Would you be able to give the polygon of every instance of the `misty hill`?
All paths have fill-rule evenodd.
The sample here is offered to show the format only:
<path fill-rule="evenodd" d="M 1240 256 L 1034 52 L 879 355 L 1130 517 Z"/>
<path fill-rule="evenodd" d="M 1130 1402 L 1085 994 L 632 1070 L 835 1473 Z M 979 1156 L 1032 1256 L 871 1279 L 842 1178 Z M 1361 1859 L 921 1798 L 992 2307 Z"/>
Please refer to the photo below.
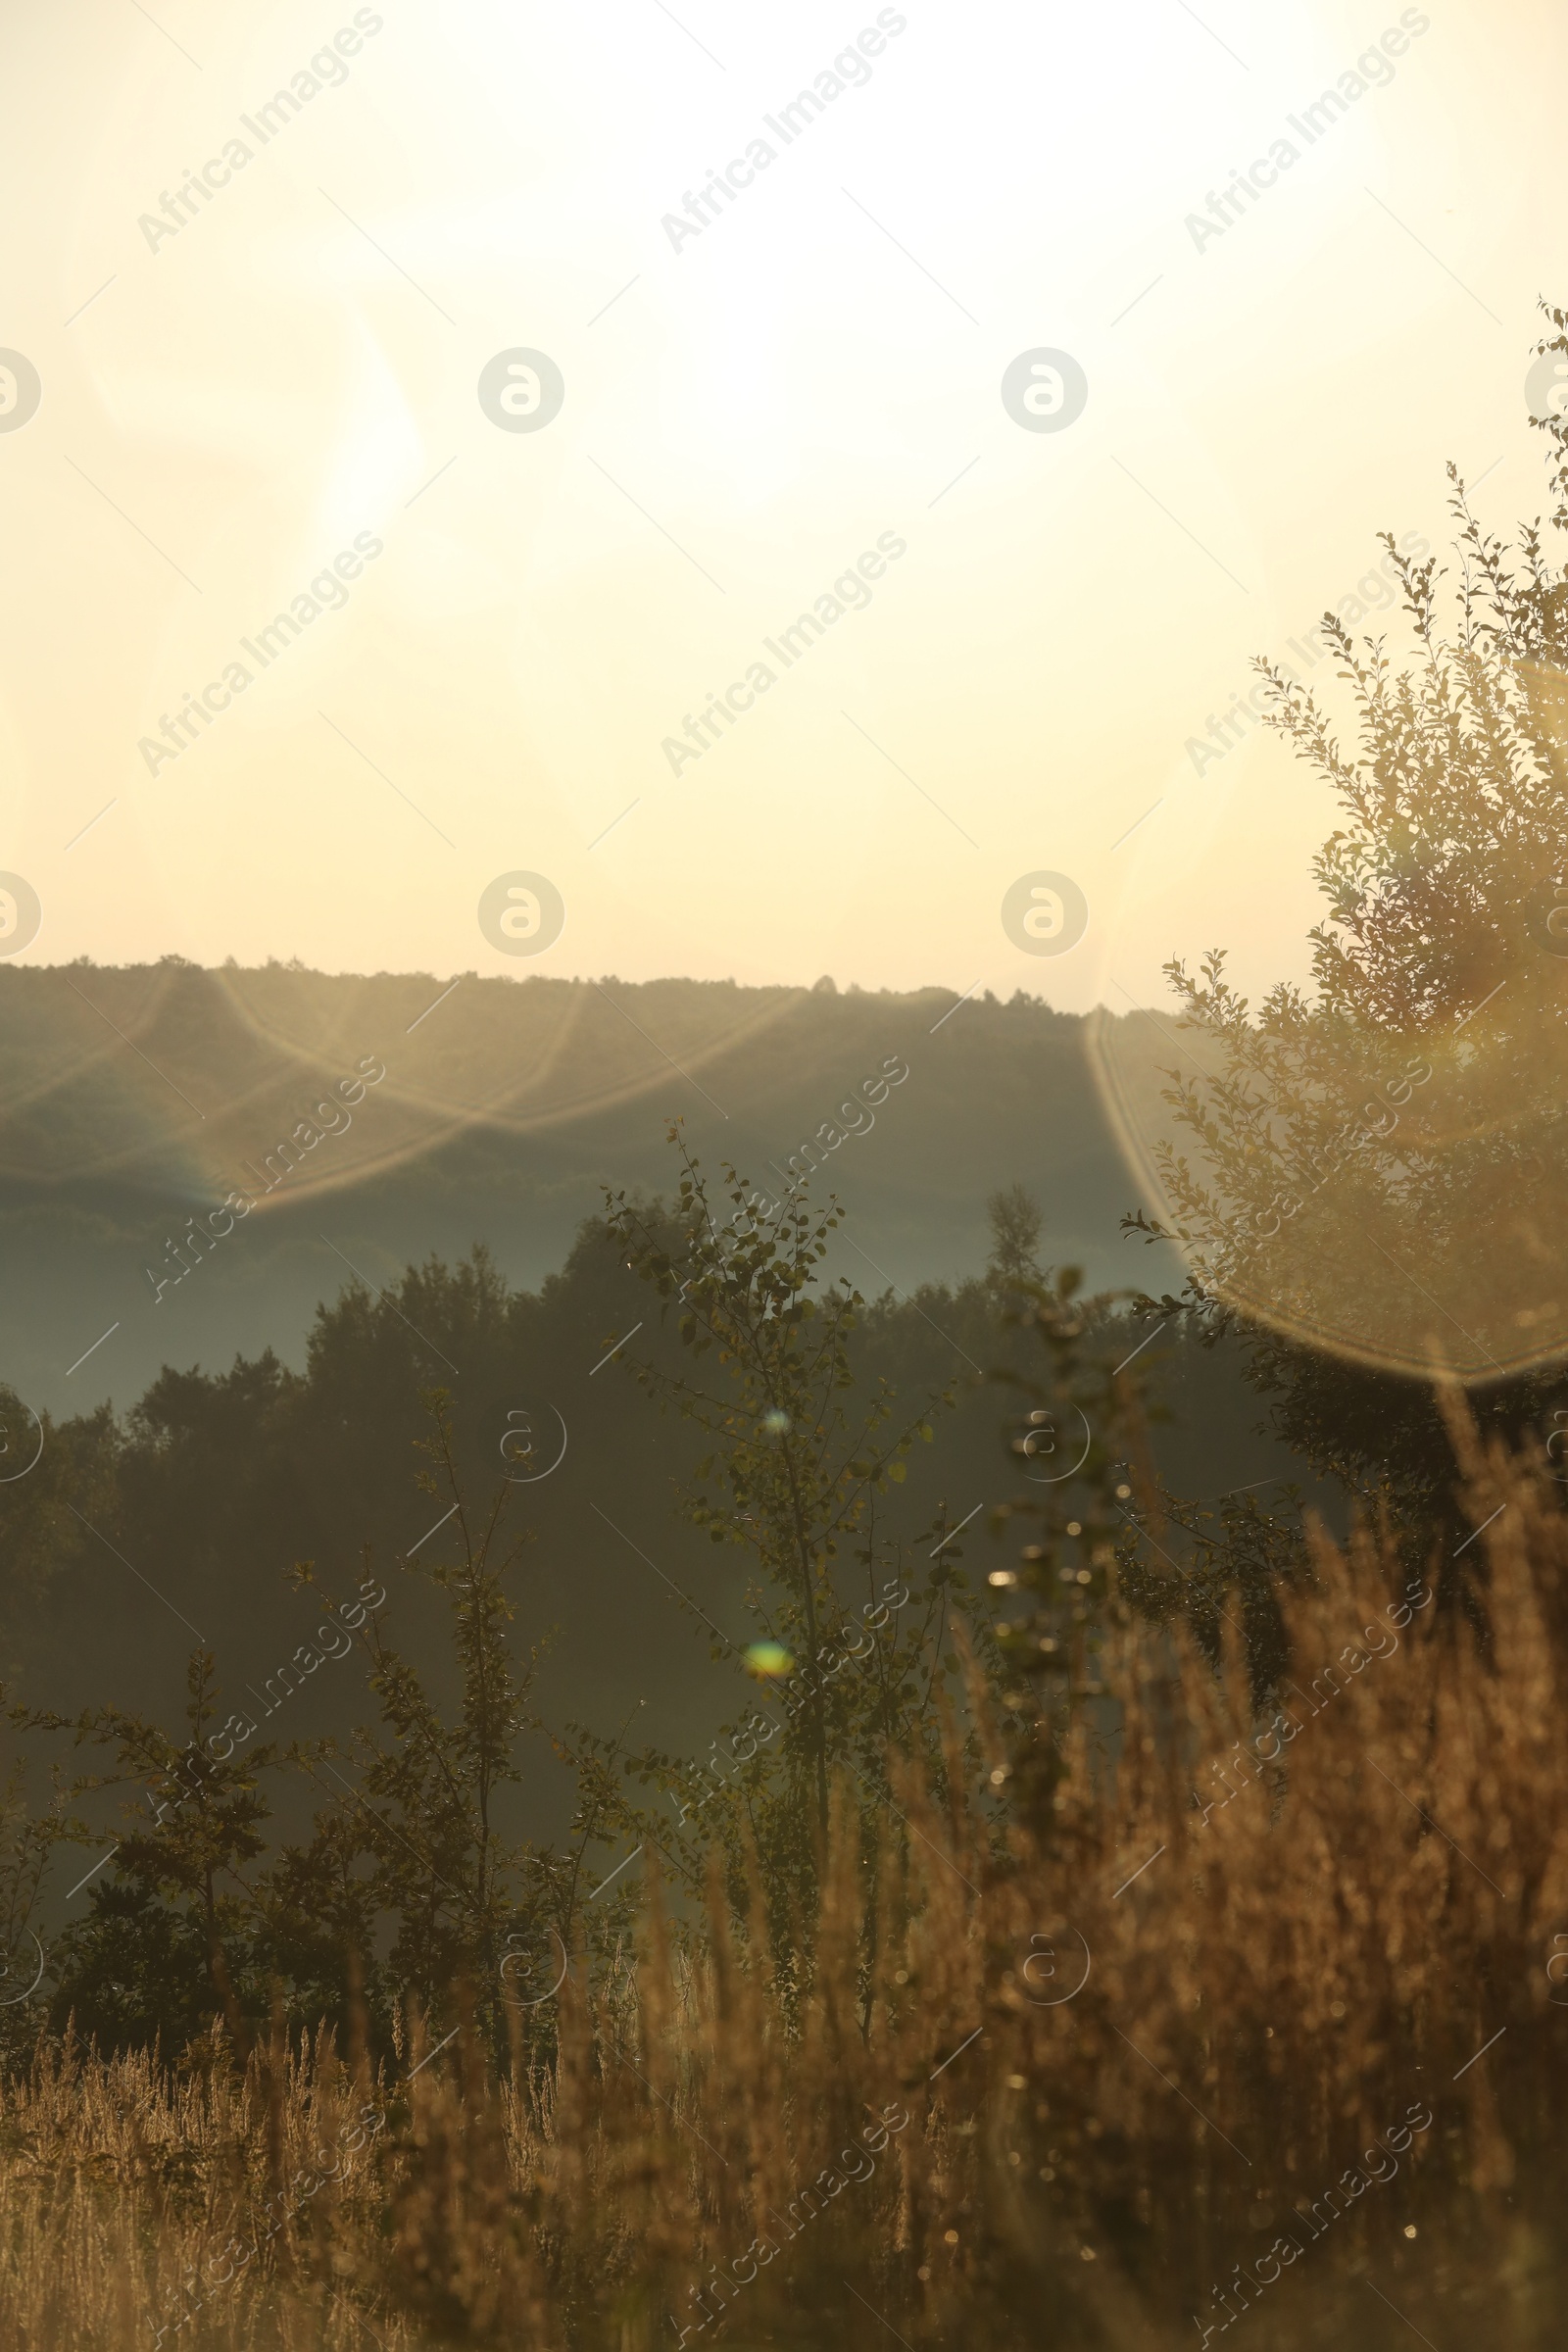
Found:
<path fill-rule="evenodd" d="M 731 1156 L 758 1184 L 777 1188 L 789 1159 L 814 1139 L 821 1176 L 854 1211 L 842 1263 L 869 1293 L 969 1276 L 985 1258 L 984 1200 L 1000 1184 L 1022 1181 L 1045 1210 L 1045 1257 L 1082 1265 L 1095 1285 L 1169 1282 L 1176 1267 L 1119 1238 L 1118 1217 L 1139 1196 L 1116 1146 L 1091 1067 L 1086 1023 L 1031 998 L 956 1000 L 945 989 L 904 994 L 689 982 L 319 974 L 292 964 L 209 971 L 172 957 L 153 966 L 0 968 L 0 1241 L 6 1279 L 0 1372 L 35 1407 L 77 1413 L 106 1397 L 127 1406 L 167 1364 L 214 1369 L 270 1348 L 298 1368 L 314 1309 L 359 1272 L 380 1286 L 433 1251 L 454 1260 L 482 1240 L 512 1283 L 534 1287 L 564 1262 L 581 1219 L 601 1206 L 601 1185 L 655 1190 L 666 1180 L 665 1122 L 676 1115 L 705 1162 Z M 1140 1034 L 1140 1016 L 1101 1016 L 1141 1075 L 1161 1040 Z"/>
<path fill-rule="evenodd" d="M 1035 1002 L 701 984 L 326 976 L 288 966 L 211 972 L 173 961 L 144 968 L 0 968 L 0 1232 L 6 1296 L 0 1376 L 53 1424 L 36 1470 L 0 1488 L 3 1668 L 31 1701 L 74 1709 L 108 1698 L 175 1719 L 190 1648 L 210 1645 L 229 1703 L 267 1705 L 274 1667 L 312 1638 L 319 1608 L 285 1581 L 291 1561 L 314 1558 L 333 1592 L 353 1590 L 361 1542 L 372 1543 L 404 1641 L 435 1629 L 408 1553 L 442 1554 L 441 1508 L 413 1487 L 422 1387 L 448 1385 L 473 1494 L 493 1492 L 522 1430 L 565 1454 L 514 1497 L 533 1540 L 519 1596 L 519 1641 L 554 1636 L 539 1693 L 548 1717 L 611 1730 L 635 1713 L 645 1736 L 702 1752 L 734 1693 L 707 1652 L 751 1638 L 738 1560 L 706 1544 L 673 1509 L 672 1483 L 698 1450 L 693 1433 L 656 1412 L 606 1350 L 643 1318 L 631 1352 L 670 1356 L 673 1336 L 593 1225 L 604 1184 L 655 1193 L 671 1187 L 670 1116 L 710 1166 L 726 1155 L 772 1189 L 809 1142 L 848 1211 L 837 1263 L 877 1305 L 862 1340 L 863 1364 L 912 1400 L 956 1380 L 961 1400 L 912 1465 L 889 1526 L 918 1567 L 932 1511 L 973 1515 L 1016 1487 L 1005 1432 L 1017 1398 L 977 1383 L 1012 1347 L 975 1276 L 987 1257 L 986 1197 L 1019 1180 L 1045 1211 L 1042 1254 L 1104 1285 L 1164 1284 L 1177 1269 L 1119 1238 L 1118 1217 L 1137 1196 L 1101 1102 L 1087 1024 Z M 1191 1495 L 1299 1472 L 1258 1429 L 1261 1407 L 1235 1360 L 1170 1339 L 1145 1357 L 1171 1413 L 1153 1434 L 1166 1477 Z M 277 1719 L 282 1738 L 345 1729 L 366 1707 L 360 1664 L 323 1671 Z M 1118 1108 L 1150 1089 L 1161 1040 L 1117 1023 Z M 522 1802 L 530 1822 L 558 1829 L 568 1783 L 541 1740 Z M 998 1552 L 977 1518 L 961 1543 L 979 1579 Z"/>

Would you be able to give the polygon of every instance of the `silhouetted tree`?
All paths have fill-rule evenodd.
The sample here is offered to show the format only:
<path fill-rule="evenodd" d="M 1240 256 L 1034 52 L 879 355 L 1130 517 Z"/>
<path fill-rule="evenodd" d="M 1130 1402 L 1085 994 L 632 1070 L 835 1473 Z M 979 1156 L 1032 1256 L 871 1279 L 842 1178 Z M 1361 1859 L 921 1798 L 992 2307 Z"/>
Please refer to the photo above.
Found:
<path fill-rule="evenodd" d="M 1568 579 L 1546 560 L 1539 524 L 1522 528 L 1518 557 L 1477 523 L 1451 466 L 1458 586 L 1451 607 L 1440 607 L 1437 559 L 1413 562 L 1384 538 L 1414 632 L 1413 649 L 1397 659 L 1369 639 L 1360 652 L 1333 613 L 1323 621 L 1356 718 L 1357 749 L 1346 751 L 1310 690 L 1262 660 L 1274 725 L 1338 801 L 1344 816 L 1313 861 L 1327 912 L 1311 931 L 1312 985 L 1276 984 L 1255 1008 L 1231 986 L 1218 949 L 1192 975 L 1179 957 L 1165 967 L 1201 1061 L 1166 1071 L 1173 1131 L 1153 1151 L 1165 1211 L 1127 1222 L 1183 1246 L 1191 1272 L 1183 1302 L 1213 1329 L 1236 1320 L 1248 1331 L 1252 1377 L 1274 1399 L 1282 1433 L 1354 1491 L 1390 1491 L 1408 1530 L 1448 1523 L 1449 1445 L 1423 1378 L 1436 1361 L 1473 1386 L 1483 1417 L 1515 1432 L 1544 1409 L 1568 1348 L 1568 1299 L 1557 1242 L 1568 1200 L 1564 1164 L 1563 1024 L 1568 1017 L 1568 839 L 1563 822 L 1568 686 Z M 1554 446 L 1555 530 L 1568 529 L 1568 418 L 1544 421 Z"/>
<path fill-rule="evenodd" d="M 1016 1182 L 992 1193 L 987 1201 L 987 1220 L 993 1243 L 987 1263 L 988 1278 L 999 1291 L 1015 1293 L 1046 1278 L 1037 1253 L 1043 1221 L 1041 1209 L 1024 1186 Z"/>

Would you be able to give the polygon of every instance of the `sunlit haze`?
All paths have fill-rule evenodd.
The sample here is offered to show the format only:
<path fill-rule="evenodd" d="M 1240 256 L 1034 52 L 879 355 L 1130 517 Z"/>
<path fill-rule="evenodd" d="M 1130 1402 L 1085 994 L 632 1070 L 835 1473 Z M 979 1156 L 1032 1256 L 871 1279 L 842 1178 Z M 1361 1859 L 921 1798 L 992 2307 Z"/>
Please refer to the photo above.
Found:
<path fill-rule="evenodd" d="M 1109 11 L 818 8 L 771 18 L 710 5 L 264 7 L 93 5 L 13 18 L 5 45 L 33 92 L 1 165 L 14 230 L 0 339 L 38 370 L 38 413 L 0 443 L 6 563 L 1 863 L 34 885 L 43 913 L 27 961 L 293 958 L 326 970 L 519 971 L 1034 991 L 1066 1007 L 1156 1002 L 1164 956 L 1228 940 L 1248 980 L 1300 972 L 1326 799 L 1277 741 L 1221 728 L 1259 651 L 1292 662 L 1326 605 L 1398 626 L 1374 532 L 1441 544 L 1444 461 L 1454 458 L 1502 526 L 1544 503 L 1523 387 L 1538 298 L 1560 272 L 1556 90 L 1568 25 L 1550 7 L 1136 6 Z M 1000 918 L 1008 886 L 1039 870 L 1071 876 L 1090 906 L 1083 943 L 1056 960 L 1020 952 Z M 522 870 L 556 885 L 565 924 L 533 967 L 493 948 L 475 913 L 490 882 Z M 1088 400 L 1066 429 L 1021 429 L 1001 393 L 1008 364 L 1041 349 L 1077 362 Z M 486 364 L 520 349 L 560 369 L 562 407 L 540 430 L 502 429 L 479 402 Z"/>

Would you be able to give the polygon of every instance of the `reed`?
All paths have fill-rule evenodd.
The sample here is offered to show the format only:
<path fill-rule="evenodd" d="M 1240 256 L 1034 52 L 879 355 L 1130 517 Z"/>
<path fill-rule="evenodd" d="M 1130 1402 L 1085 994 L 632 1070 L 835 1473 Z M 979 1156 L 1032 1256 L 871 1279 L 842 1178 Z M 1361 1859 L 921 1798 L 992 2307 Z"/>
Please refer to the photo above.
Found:
<path fill-rule="evenodd" d="M 220 2035 L 176 2068 L 45 2040 L 0 2091 L 0 2327 L 9 2345 L 103 2352 L 162 2344 L 227 2352 L 460 2344 L 640 2352 L 685 2343 L 1149 2349 L 1197 2344 L 1489 2347 L 1523 2352 L 1556 2341 L 1568 2268 L 1558 2218 L 1567 2067 L 1568 1839 L 1562 1691 L 1568 1665 L 1568 1524 L 1551 1484 L 1454 1418 L 1486 1631 L 1425 1600 L 1389 1533 L 1311 1539 L 1312 1578 L 1285 1598 L 1293 1663 L 1273 1704 L 1255 1711 L 1237 1643 L 1218 1676 L 1177 1637 L 1129 1616 L 1112 1630 L 1103 1697 L 1063 1703 L 1009 1753 L 977 1674 L 969 1690 L 987 1767 L 965 1795 L 958 1726 L 949 1724 L 947 1800 L 909 1761 L 892 1770 L 903 1833 L 862 1858 L 853 1789 L 834 1791 L 806 1978 L 775 1968 L 759 1872 L 738 1916 L 715 1879 L 705 1918 L 671 1918 L 650 1883 L 635 1954 L 565 1976 L 551 2012 L 515 2010 L 510 2062 L 497 2069 L 466 2024 L 439 2049 L 413 2014 L 385 2065 L 276 2030 L 240 2064 Z"/>

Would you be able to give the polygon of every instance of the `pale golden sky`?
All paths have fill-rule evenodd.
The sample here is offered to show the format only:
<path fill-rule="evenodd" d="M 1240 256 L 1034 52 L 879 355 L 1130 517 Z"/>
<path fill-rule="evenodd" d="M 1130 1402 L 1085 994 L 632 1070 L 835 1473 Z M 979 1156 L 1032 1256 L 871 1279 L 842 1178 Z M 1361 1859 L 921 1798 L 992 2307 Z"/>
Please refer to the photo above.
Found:
<path fill-rule="evenodd" d="M 1277 743 L 1250 739 L 1197 776 L 1188 747 L 1284 642 L 1374 569 L 1378 527 L 1440 539 L 1449 455 L 1499 523 L 1542 509 L 1544 472 L 1522 391 L 1538 294 L 1568 298 L 1560 258 L 1561 10 L 1147 0 L 1118 11 L 813 4 L 784 17 L 699 0 L 578 8 L 91 0 L 71 11 L 13 12 L 3 33 L 10 264 L 0 340 L 38 370 L 38 412 L 0 439 L 2 869 L 24 876 L 44 907 L 29 960 L 298 956 L 320 967 L 709 976 L 1035 990 L 1065 1006 L 1157 1001 L 1162 957 L 1231 939 L 1248 981 L 1298 969 L 1323 806 Z M 1059 959 L 1023 954 L 1002 924 L 1008 887 L 1038 871 L 1067 874 L 1089 902 L 1088 933 Z M 479 929 L 480 894 L 518 870 L 554 883 L 566 922 L 536 962 L 504 956 Z M 1035 350 L 1066 352 L 1087 379 L 1085 410 L 1061 431 L 1025 430 L 1003 406 L 1004 370 Z M 520 348 L 555 363 L 564 398 L 540 430 L 501 430 L 478 398 L 486 363 Z M 734 722 L 694 759 L 663 748 L 734 684 Z M 1220 234 L 1188 223 L 1258 158 L 1260 188 Z M 138 750 L 204 689 L 214 714 L 173 759 Z M 695 235 L 663 225 L 739 158 L 732 193 Z M 1369 84 L 1308 139 L 1302 110 L 1350 80 Z M 823 634 L 787 662 L 779 633 L 814 608 Z M 303 625 L 264 663 L 257 633 L 292 608 Z"/>

